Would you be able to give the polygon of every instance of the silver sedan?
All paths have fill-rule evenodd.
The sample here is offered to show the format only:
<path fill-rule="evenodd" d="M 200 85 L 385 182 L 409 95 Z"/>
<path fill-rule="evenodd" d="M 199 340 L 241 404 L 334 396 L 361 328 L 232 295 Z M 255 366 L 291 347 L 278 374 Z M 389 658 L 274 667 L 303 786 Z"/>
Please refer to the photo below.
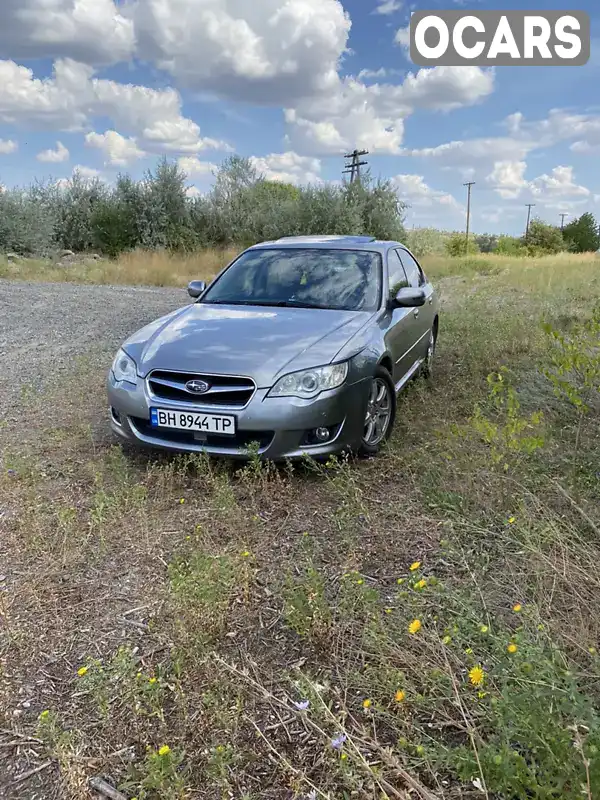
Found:
<path fill-rule="evenodd" d="M 194 280 L 187 289 L 195 301 L 146 326 L 122 343 L 106 379 L 112 430 L 128 443 L 180 452 L 205 452 L 218 456 L 246 458 L 255 453 L 272 460 L 322 457 L 348 450 L 374 456 L 390 436 L 395 422 L 397 393 L 417 374 L 430 376 L 439 327 L 439 299 L 415 257 L 402 244 L 365 237 L 322 236 L 286 238 L 257 245 L 244 251 L 208 285 Z"/>

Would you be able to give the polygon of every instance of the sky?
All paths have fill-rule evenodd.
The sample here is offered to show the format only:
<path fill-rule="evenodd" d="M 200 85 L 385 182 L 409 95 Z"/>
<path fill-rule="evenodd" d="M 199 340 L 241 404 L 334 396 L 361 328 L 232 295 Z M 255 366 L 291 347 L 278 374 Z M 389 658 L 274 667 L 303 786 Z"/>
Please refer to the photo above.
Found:
<path fill-rule="evenodd" d="M 592 23 L 592 54 L 586 66 L 456 67 L 419 68 L 410 61 L 407 36 L 410 13 L 422 9 L 569 9 L 565 0 L 504 0 L 500 5 L 484 0 L 194 0 L 1 0 L 0 53 L 0 184 L 24 186 L 37 179 L 66 179 L 77 170 L 111 183 L 121 171 L 140 179 L 164 155 L 178 161 L 187 176 L 190 195 L 209 191 L 217 166 L 232 153 L 250 158 L 264 177 L 301 184 L 341 180 L 345 152 L 364 147 L 373 176 L 392 180 L 406 204 L 406 226 L 464 229 L 466 210 L 466 181 L 475 181 L 472 191 L 472 229 L 478 232 L 522 234 L 529 203 L 535 203 L 532 214 L 556 225 L 589 210 L 600 218 L 600 4 L 595 0 L 578 0 L 577 9 L 589 12 Z"/>

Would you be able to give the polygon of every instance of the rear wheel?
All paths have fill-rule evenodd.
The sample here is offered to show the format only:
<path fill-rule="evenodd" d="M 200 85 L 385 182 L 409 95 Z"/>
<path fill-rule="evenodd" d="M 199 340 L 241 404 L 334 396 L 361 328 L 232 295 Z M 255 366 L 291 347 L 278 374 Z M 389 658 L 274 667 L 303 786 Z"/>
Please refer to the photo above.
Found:
<path fill-rule="evenodd" d="M 383 444 L 390 438 L 393 428 L 396 412 L 396 394 L 391 376 L 387 370 L 380 366 L 376 371 L 370 385 L 364 424 L 363 434 L 359 445 L 358 452 L 362 457 L 374 456 L 379 452 Z"/>

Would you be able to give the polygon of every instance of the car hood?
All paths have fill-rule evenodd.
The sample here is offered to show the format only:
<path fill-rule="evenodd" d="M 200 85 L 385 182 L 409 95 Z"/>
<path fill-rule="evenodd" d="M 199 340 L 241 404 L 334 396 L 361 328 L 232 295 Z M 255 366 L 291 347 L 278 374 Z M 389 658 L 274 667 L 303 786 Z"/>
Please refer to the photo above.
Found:
<path fill-rule="evenodd" d="M 253 377 L 259 388 L 269 388 L 283 373 L 330 363 L 343 346 L 368 323 L 373 314 L 363 312 L 314 309 L 215 305 L 200 303 L 185 307 L 154 322 L 137 332 L 124 343 L 123 347 L 136 362 L 141 378 L 156 369 Z"/>

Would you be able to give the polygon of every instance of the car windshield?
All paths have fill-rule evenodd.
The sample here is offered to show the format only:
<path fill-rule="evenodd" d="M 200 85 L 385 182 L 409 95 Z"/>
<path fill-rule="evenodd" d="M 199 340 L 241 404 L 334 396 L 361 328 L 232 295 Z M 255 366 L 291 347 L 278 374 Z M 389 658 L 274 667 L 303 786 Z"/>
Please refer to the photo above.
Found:
<path fill-rule="evenodd" d="M 265 249 L 248 250 L 225 272 L 205 294 L 201 302 L 206 303 L 314 308 L 365 311 L 373 311 L 377 309 L 380 299 L 382 267 L 381 257 L 378 253 L 359 250 L 300 248 Z"/>

